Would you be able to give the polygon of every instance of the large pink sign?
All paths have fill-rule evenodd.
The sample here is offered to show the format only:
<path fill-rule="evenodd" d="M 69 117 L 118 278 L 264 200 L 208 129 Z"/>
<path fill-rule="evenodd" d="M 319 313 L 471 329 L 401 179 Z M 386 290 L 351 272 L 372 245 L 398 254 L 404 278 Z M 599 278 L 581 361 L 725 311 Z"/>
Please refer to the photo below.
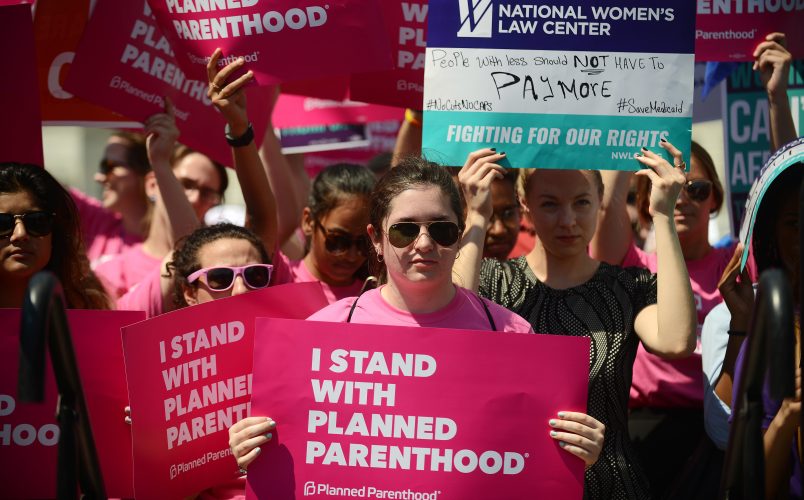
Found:
<path fill-rule="evenodd" d="M 255 74 L 258 84 L 265 85 L 297 80 L 349 74 L 353 72 L 392 69 L 390 50 L 378 2 L 374 0 L 233 0 L 225 1 L 185 0 L 149 0 L 164 31 L 177 51 L 180 64 L 192 75 L 202 75 L 209 56 L 219 46 L 228 58 L 244 57 Z"/>
<path fill-rule="evenodd" d="M 113 311 L 69 310 L 67 315 L 97 451 L 107 495 L 126 498 L 133 496 L 133 489 L 130 428 L 124 421 L 124 408 L 127 404 L 126 382 L 120 334 L 121 327 L 143 320 L 146 316 L 143 312 Z M 57 391 L 48 356 L 45 399 L 43 404 L 23 403 L 17 400 L 17 389 L 19 358 L 20 314 L 19 309 L 0 309 L 0 465 L 0 483 L 2 487 L 2 496 L 10 498 L 54 498 L 56 491 L 56 470 L 59 429 L 54 416 L 56 407 Z"/>
<path fill-rule="evenodd" d="M 3 109 L 3 117 L 0 121 L 0 161 L 11 161 L 44 165 L 42 142 L 41 120 L 37 82 L 36 62 L 31 5 L 24 4 L 0 6 L 0 46 L 7 48 L 4 52 L 4 67 L 8 68 L 4 77 L 0 79 L 0 103 Z"/>
<path fill-rule="evenodd" d="M 405 107 L 419 110 L 423 108 L 423 88 L 428 4 L 426 0 L 384 0 L 380 2 L 385 16 L 386 30 L 393 48 L 395 69 L 383 72 L 356 74 L 352 75 L 350 90 L 350 97 L 355 100 L 374 103 Z"/>
<path fill-rule="evenodd" d="M 586 411 L 589 347 L 589 338 L 281 320 L 258 318 L 255 342 L 252 414 L 269 416 L 278 423 L 273 438 L 247 470 L 249 495 L 262 499 L 323 498 L 334 497 L 445 499 L 579 499 L 583 497 L 584 462 L 562 450 L 550 436 L 548 422 L 560 410 Z"/>
<path fill-rule="evenodd" d="M 162 35 L 145 0 L 135 0 L 120 2 L 113 0 L 96 0 L 95 7 L 69 72 L 64 88 L 85 100 L 107 108 L 135 121 L 144 122 L 148 116 L 164 111 L 164 96 L 169 96 L 175 104 L 177 125 L 181 133 L 179 141 L 226 165 L 230 165 L 232 161 L 231 151 L 224 137 L 225 119 L 215 110 L 206 94 L 208 86 L 205 74 L 197 78 L 186 74 L 180 69 L 168 40 Z M 248 92 L 250 115 L 257 139 L 263 136 L 270 106 L 269 89 L 251 88 Z"/>
<path fill-rule="evenodd" d="M 804 33 L 801 29 L 804 12 L 804 1 L 798 0 L 775 1 L 765 0 L 744 2 L 740 0 L 697 0 L 695 57 L 696 61 L 754 61 L 753 52 L 757 45 L 765 40 L 766 35 L 775 32 L 786 33 L 788 50 L 796 57 L 800 57 L 804 52 Z"/>
<path fill-rule="evenodd" d="M 134 457 L 134 487 L 137 498 L 180 498 L 196 494 L 205 489 L 235 479 L 238 469 L 228 447 L 228 427 L 249 414 L 252 380 L 251 374 L 255 316 L 275 316 L 287 318 L 304 318 L 328 304 L 319 282 L 276 286 L 175 311 L 123 329 L 123 342 L 131 410 Z"/>
<path fill-rule="evenodd" d="M 278 128 L 290 128 L 317 125 L 350 124 L 361 124 L 371 122 L 394 120 L 400 120 L 404 114 L 403 109 L 352 101 L 337 101 L 292 95 L 282 94 L 278 100 L 273 113 L 273 124 Z"/>

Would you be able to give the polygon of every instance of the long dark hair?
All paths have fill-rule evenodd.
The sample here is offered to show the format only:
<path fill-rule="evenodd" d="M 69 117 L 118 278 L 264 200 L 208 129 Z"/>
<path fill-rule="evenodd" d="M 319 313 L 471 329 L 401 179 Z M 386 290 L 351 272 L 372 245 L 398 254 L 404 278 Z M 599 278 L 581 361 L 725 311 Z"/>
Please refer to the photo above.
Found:
<path fill-rule="evenodd" d="M 82 240 L 76 206 L 70 194 L 45 169 L 35 165 L 14 163 L 0 163 L 0 193 L 13 193 L 26 192 L 31 196 L 40 209 L 55 214 L 52 235 L 52 245 L 51 256 L 45 268 L 55 274 L 61 281 L 68 307 L 88 309 L 108 309 L 110 304 L 109 299 L 97 277 L 91 272 Z"/>
<path fill-rule="evenodd" d="M 202 247 L 217 240 L 226 239 L 242 239 L 247 241 L 260 253 L 261 263 L 269 264 L 270 260 L 260 238 L 249 229 L 229 223 L 222 223 L 199 228 L 188 236 L 178 242 L 171 261 L 166 264 L 167 277 L 174 276 L 174 303 L 178 308 L 189 306 L 184 298 L 184 289 L 196 286 L 188 282 L 187 277 L 201 268 L 198 255 Z"/>

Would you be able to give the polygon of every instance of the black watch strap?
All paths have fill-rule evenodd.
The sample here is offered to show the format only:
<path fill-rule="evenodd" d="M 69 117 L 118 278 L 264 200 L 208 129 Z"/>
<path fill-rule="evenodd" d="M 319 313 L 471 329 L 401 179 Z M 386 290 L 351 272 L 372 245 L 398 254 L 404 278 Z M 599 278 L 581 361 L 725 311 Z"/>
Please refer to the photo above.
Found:
<path fill-rule="evenodd" d="M 237 137 L 233 137 L 230 132 L 229 124 L 226 124 L 225 129 L 225 137 L 228 144 L 232 147 L 242 147 L 250 144 L 254 139 L 254 133 L 253 128 L 250 122 L 247 129 L 241 136 Z"/>

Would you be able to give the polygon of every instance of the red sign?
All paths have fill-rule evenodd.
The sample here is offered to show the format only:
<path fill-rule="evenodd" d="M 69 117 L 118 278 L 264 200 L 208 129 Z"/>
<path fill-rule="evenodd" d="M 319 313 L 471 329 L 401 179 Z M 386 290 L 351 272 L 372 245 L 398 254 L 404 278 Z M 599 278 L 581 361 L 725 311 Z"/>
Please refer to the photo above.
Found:
<path fill-rule="evenodd" d="M 304 318 L 327 305 L 321 286 L 315 282 L 276 286 L 171 312 L 124 329 L 123 340 L 131 408 L 134 460 L 134 485 L 137 498 L 179 498 L 189 496 L 236 477 L 238 469 L 228 447 L 228 427 L 249 415 L 251 392 L 251 363 L 253 350 L 254 320 L 256 316 L 274 316 L 290 318 Z"/>
<path fill-rule="evenodd" d="M 323 498 L 336 497 L 450 499 L 579 499 L 583 497 L 584 461 L 567 454 L 549 434 L 549 420 L 562 410 L 586 412 L 590 339 L 577 337 L 286 320 L 258 318 L 255 340 L 252 415 L 271 417 L 277 424 L 272 440 L 263 446 L 260 455 L 249 465 L 247 478 L 250 497 L 264 499 Z"/>
<path fill-rule="evenodd" d="M 130 426 L 124 422 L 124 408 L 128 403 L 120 331 L 121 327 L 144 320 L 144 312 L 117 311 L 68 310 L 67 315 L 87 406 L 107 495 L 125 498 L 133 497 L 133 489 Z M 56 491 L 57 446 L 59 430 L 55 417 L 57 390 L 48 359 L 47 363 L 45 402 L 41 404 L 23 403 L 17 400 L 17 386 L 19 361 L 20 313 L 19 309 L 0 309 L 0 424 L 0 482 L 3 496 L 13 498 L 54 498 Z"/>

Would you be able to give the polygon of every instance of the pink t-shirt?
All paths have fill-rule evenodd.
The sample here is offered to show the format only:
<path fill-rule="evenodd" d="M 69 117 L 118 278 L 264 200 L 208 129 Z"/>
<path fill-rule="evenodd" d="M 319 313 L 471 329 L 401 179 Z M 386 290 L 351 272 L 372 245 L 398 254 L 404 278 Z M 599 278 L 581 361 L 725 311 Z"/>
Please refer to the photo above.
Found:
<path fill-rule="evenodd" d="M 70 193 L 77 207 L 81 230 L 85 244 L 87 256 L 93 269 L 102 263 L 121 253 L 132 246 L 142 241 L 141 237 L 125 232 L 120 216 L 104 208 L 99 201 L 75 189 L 70 189 Z"/>
<path fill-rule="evenodd" d="M 145 278 L 131 288 L 127 293 L 117 300 L 116 307 L 119 310 L 126 310 L 145 311 L 148 319 L 155 317 L 165 312 L 161 289 L 161 276 L 164 271 L 161 265 L 152 270 Z"/>
<path fill-rule="evenodd" d="M 303 260 L 290 261 L 283 253 L 277 250 L 274 254 L 273 263 L 274 267 L 273 271 L 272 282 L 273 285 L 288 283 L 313 282 L 318 280 L 309 270 Z M 356 296 L 359 294 L 363 284 L 360 280 L 355 280 L 351 285 L 345 286 L 332 286 L 325 283 L 321 282 L 324 294 L 330 304 L 342 299 Z"/>
<path fill-rule="evenodd" d="M 491 330 L 490 322 L 481 302 L 485 303 L 494 321 L 497 331 L 528 333 L 533 333 L 530 323 L 518 315 L 463 288 L 455 286 L 456 294 L 449 304 L 436 312 L 424 314 L 413 314 L 397 309 L 386 302 L 381 293 L 382 287 L 368 291 L 359 297 L 357 305 L 351 319 L 352 323 L 405 326 L 415 326 L 477 330 Z M 346 322 L 355 298 L 346 298 L 332 304 L 308 317 L 307 320 L 331 322 Z"/>
<path fill-rule="evenodd" d="M 144 252 L 142 244 L 137 244 L 96 267 L 95 273 L 101 280 L 108 293 L 115 299 L 120 298 L 155 269 L 159 268 L 161 260 Z"/>
<path fill-rule="evenodd" d="M 698 338 L 695 352 L 688 358 L 673 360 L 666 360 L 647 352 L 641 343 L 634 363 L 630 407 L 670 408 L 674 407 L 689 408 L 703 408 L 703 377 L 700 332 L 705 318 L 709 311 L 722 301 L 717 285 L 734 252 L 735 245 L 723 248 L 713 248 L 703 259 L 686 261 L 698 317 Z M 623 261 L 622 267 L 645 267 L 653 273 L 657 273 L 657 257 L 655 253 L 647 254 L 632 244 Z"/>

